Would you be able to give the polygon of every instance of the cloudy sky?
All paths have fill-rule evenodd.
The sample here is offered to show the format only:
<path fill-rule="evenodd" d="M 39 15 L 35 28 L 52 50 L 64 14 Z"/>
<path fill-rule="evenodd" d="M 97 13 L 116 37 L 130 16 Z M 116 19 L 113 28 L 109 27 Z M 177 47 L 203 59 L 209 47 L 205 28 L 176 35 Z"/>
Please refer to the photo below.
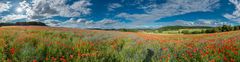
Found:
<path fill-rule="evenodd" d="M 238 25 L 240 24 L 240 0 L 0 0 L 0 23 L 9 23 L 29 21 L 36 21 L 43 22 L 50 26 L 57 27 L 85 28 L 156 28 L 164 26 L 173 25 L 199 26 L 217 26 L 225 24 Z"/>

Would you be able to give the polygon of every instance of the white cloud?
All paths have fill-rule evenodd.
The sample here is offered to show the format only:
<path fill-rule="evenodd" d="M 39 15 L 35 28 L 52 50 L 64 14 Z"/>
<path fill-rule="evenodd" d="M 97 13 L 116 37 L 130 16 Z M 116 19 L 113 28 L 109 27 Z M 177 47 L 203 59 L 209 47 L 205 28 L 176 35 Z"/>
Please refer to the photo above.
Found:
<path fill-rule="evenodd" d="M 183 25 L 190 26 L 194 25 L 194 22 L 181 20 L 177 20 L 171 23 L 173 24 L 170 25 Z"/>
<path fill-rule="evenodd" d="M 114 9 L 122 7 L 122 5 L 118 3 L 113 3 L 108 6 L 108 11 L 114 11 Z"/>
<path fill-rule="evenodd" d="M 3 16 L 1 22 L 10 22 L 14 20 L 23 19 L 28 17 L 25 15 L 14 15 L 16 14 L 12 15 Z"/>
<path fill-rule="evenodd" d="M 235 9 L 237 9 L 231 14 L 224 14 L 223 16 L 233 21 L 239 22 L 240 24 L 240 1 L 238 0 L 229 0 L 231 3 L 235 5 Z"/>
<path fill-rule="evenodd" d="M 99 21 L 97 21 L 87 20 L 83 18 L 75 19 L 77 18 L 72 18 L 68 20 L 63 23 L 74 24 L 79 24 L 92 25 L 111 25 L 117 23 L 118 23 L 118 21 L 110 19 L 103 19 Z"/>
<path fill-rule="evenodd" d="M 86 8 L 91 5 L 93 5 L 88 1 L 82 0 L 84 1 L 80 1 L 76 2 L 72 5 L 71 4 L 71 8 L 82 13 L 83 14 L 89 14 L 91 9 L 90 8 Z"/>
<path fill-rule="evenodd" d="M 53 26 L 56 27 L 60 26 L 60 25 L 62 22 L 58 20 L 50 19 L 46 20 L 43 22 L 49 26 Z"/>
<path fill-rule="evenodd" d="M 7 11 L 13 6 L 9 3 L 11 2 L 3 3 L 0 2 L 0 13 L 6 11 Z"/>
<path fill-rule="evenodd" d="M 97 23 L 97 24 L 106 25 L 111 25 L 116 23 L 120 23 L 118 21 L 110 19 L 104 19 L 98 22 Z"/>
<path fill-rule="evenodd" d="M 226 24 L 231 25 L 231 23 L 229 22 L 224 22 L 219 20 L 205 19 L 199 19 L 195 21 L 178 20 L 177 20 L 173 22 L 152 22 L 152 23 L 150 22 L 146 24 L 142 24 L 130 23 L 126 23 L 120 22 L 117 20 L 108 19 L 104 19 L 97 21 L 87 20 L 82 18 L 76 19 L 72 18 L 67 21 L 60 24 L 59 25 L 64 27 L 68 27 L 85 28 L 100 28 L 105 29 L 118 28 L 116 29 L 121 28 L 158 28 L 162 26 L 176 25 L 187 26 L 220 26 Z M 150 24 L 152 25 L 149 25 Z"/>
<path fill-rule="evenodd" d="M 82 18 L 76 19 L 77 18 L 72 18 L 66 21 L 65 22 L 65 23 L 76 24 L 82 23 L 85 24 L 88 20 Z"/>
<path fill-rule="evenodd" d="M 85 28 L 102 28 L 106 29 L 113 28 L 118 28 L 123 27 L 123 23 L 118 21 L 118 20 L 107 19 L 103 19 L 98 21 L 89 20 L 82 18 L 77 18 L 79 19 L 73 18 L 72 18 L 68 20 L 59 24 L 61 26 L 66 27 L 70 27 Z"/>
<path fill-rule="evenodd" d="M 208 26 L 211 25 L 219 25 L 218 21 L 214 20 L 210 20 L 200 19 L 196 21 L 195 24 L 200 25 L 204 25 L 202 26 L 206 25 Z"/>
<path fill-rule="evenodd" d="M 155 25 L 157 24 L 151 25 L 141 25 L 126 23 L 118 21 L 119 20 L 108 19 L 96 20 L 98 21 L 89 20 L 82 18 L 71 18 L 68 20 L 63 22 L 56 20 L 51 20 L 53 19 L 43 21 L 47 24 L 47 25 L 57 27 L 64 27 L 79 28 L 100 28 L 105 29 L 118 28 L 116 29 L 121 28 L 157 28 L 161 26 L 159 25 Z"/>
<path fill-rule="evenodd" d="M 137 23 L 152 22 L 158 20 L 162 18 L 167 17 L 178 15 L 180 15 L 193 12 L 204 12 L 211 11 L 218 6 L 218 4 L 219 0 L 169 0 L 165 3 L 161 4 L 158 5 L 154 4 L 151 6 L 149 7 L 153 9 L 151 9 L 147 8 L 143 10 L 145 10 L 145 13 L 141 14 L 134 14 L 124 13 L 124 12 L 117 15 L 117 17 L 124 18 L 128 20 L 130 20 Z"/>
<path fill-rule="evenodd" d="M 105 29 L 114 28 L 118 28 L 123 27 L 123 23 L 118 21 L 119 20 L 106 19 L 102 19 L 102 20 L 95 22 L 92 24 L 91 24 L 89 28 L 93 27 L 94 28 L 101 28 Z"/>
<path fill-rule="evenodd" d="M 34 0 L 31 2 L 32 4 L 25 2 L 27 1 L 20 2 L 20 6 L 25 9 L 26 13 L 27 14 L 29 18 L 35 19 L 42 18 L 49 18 L 53 16 L 71 17 L 79 17 L 83 15 L 89 14 L 91 13 L 90 11 L 91 9 L 87 7 L 91 5 L 92 4 L 88 1 L 90 0 L 81 0 L 76 2 L 71 5 L 68 5 L 66 4 L 67 0 Z"/>
<path fill-rule="evenodd" d="M 82 18 L 70 18 L 70 19 L 59 24 L 59 25 L 63 27 L 67 27 L 80 28 L 85 28 L 91 24 L 91 23 L 95 23 L 93 21 Z"/>
<path fill-rule="evenodd" d="M 227 25 L 232 25 L 232 23 L 230 22 L 217 20 L 213 20 L 209 19 L 211 20 L 205 19 L 200 19 L 196 21 L 195 20 L 194 25 L 201 26 L 221 26 L 226 24 Z"/>
<path fill-rule="evenodd" d="M 92 25 L 96 23 L 93 21 L 87 21 L 86 20 L 85 25 Z"/>

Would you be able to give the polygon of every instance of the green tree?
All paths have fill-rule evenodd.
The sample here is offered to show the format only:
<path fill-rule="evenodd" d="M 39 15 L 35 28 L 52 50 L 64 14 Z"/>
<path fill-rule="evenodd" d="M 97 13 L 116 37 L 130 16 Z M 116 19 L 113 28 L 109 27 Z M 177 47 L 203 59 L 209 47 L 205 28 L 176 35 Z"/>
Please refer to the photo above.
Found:
<path fill-rule="evenodd" d="M 234 26 L 234 30 L 239 30 L 240 28 L 239 26 Z"/>
<path fill-rule="evenodd" d="M 223 25 L 222 28 L 222 30 L 220 31 L 224 32 L 228 31 L 232 31 L 233 29 L 231 26 L 227 25 Z"/>

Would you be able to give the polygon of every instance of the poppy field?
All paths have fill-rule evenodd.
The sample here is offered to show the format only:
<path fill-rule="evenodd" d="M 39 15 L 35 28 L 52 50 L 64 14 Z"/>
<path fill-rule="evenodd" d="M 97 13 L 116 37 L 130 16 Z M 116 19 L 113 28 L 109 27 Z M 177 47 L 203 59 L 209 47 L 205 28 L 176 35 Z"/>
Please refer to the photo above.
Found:
<path fill-rule="evenodd" d="M 68 28 L 53 28 L 49 27 L 29 26 L 10 26 L 6 27 L 0 27 L 0 62 L 240 62 L 240 31 L 235 31 L 218 33 L 206 34 L 190 34 L 186 35 L 178 34 L 165 35 L 159 34 L 134 33 L 128 32 L 106 31 L 92 30 L 88 30 Z"/>

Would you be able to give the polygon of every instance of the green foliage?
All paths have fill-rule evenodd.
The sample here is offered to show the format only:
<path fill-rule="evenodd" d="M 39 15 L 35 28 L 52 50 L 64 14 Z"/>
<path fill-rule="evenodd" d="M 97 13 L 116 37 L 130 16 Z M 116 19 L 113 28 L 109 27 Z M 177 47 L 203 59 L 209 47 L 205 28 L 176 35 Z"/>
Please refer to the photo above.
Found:
<path fill-rule="evenodd" d="M 185 29 L 209 29 L 214 27 L 202 26 L 165 26 L 167 27 L 162 27 L 158 29 L 159 32 L 168 31 L 178 30 Z"/>
<path fill-rule="evenodd" d="M 232 31 L 237 30 L 239 30 L 240 28 L 240 26 L 234 26 L 225 25 L 221 26 L 212 28 L 202 29 L 198 30 L 194 29 L 183 29 L 181 32 L 181 34 L 197 34 L 210 33 L 224 32 Z M 163 30 L 163 32 L 164 32 L 164 31 Z"/>
<path fill-rule="evenodd" d="M 40 22 L 18 22 L 14 23 L 0 23 L 0 26 L 48 26 L 44 23 Z"/>
<path fill-rule="evenodd" d="M 34 25 L 41 26 L 45 26 L 47 25 L 41 22 L 16 22 L 16 25 Z"/>
<path fill-rule="evenodd" d="M 222 33 L 223 32 L 232 31 L 233 29 L 234 28 L 228 25 L 223 25 L 221 28 Z"/>
<path fill-rule="evenodd" d="M 200 34 L 204 32 L 205 32 L 206 29 L 182 29 L 181 32 L 181 34 Z"/>
<path fill-rule="evenodd" d="M 190 30 L 183 30 L 182 33 L 185 34 L 192 34 L 188 31 Z"/>
<path fill-rule="evenodd" d="M 226 32 L 230 31 L 239 30 L 240 27 L 238 26 L 234 26 L 224 25 L 222 26 L 217 27 L 210 29 L 209 29 L 204 33 L 211 33 L 222 32 Z"/>
<path fill-rule="evenodd" d="M 192 34 L 201 34 L 203 32 L 199 31 L 193 31 Z"/>
<path fill-rule="evenodd" d="M 240 30 L 240 26 L 234 26 L 234 30 Z"/>
<path fill-rule="evenodd" d="M 164 31 L 161 33 L 168 34 L 179 34 L 181 32 L 177 31 Z"/>
<path fill-rule="evenodd" d="M 159 33 L 174 34 L 180 34 L 181 32 L 180 33 L 181 29 L 209 29 L 214 27 L 202 26 L 166 26 L 164 27 L 163 27 L 155 29 L 136 29 L 138 28 L 134 29 L 124 29 L 126 28 L 118 29 L 107 29 L 93 28 L 90 29 L 94 30 L 106 30 L 115 31 L 130 32 L 141 32 L 139 31 L 143 32 L 154 33 Z M 193 33 L 199 33 L 197 32 L 199 31 L 195 32 Z"/>
<path fill-rule="evenodd" d="M 138 32 L 138 30 L 136 29 L 119 29 L 119 31 L 126 32 Z"/>

